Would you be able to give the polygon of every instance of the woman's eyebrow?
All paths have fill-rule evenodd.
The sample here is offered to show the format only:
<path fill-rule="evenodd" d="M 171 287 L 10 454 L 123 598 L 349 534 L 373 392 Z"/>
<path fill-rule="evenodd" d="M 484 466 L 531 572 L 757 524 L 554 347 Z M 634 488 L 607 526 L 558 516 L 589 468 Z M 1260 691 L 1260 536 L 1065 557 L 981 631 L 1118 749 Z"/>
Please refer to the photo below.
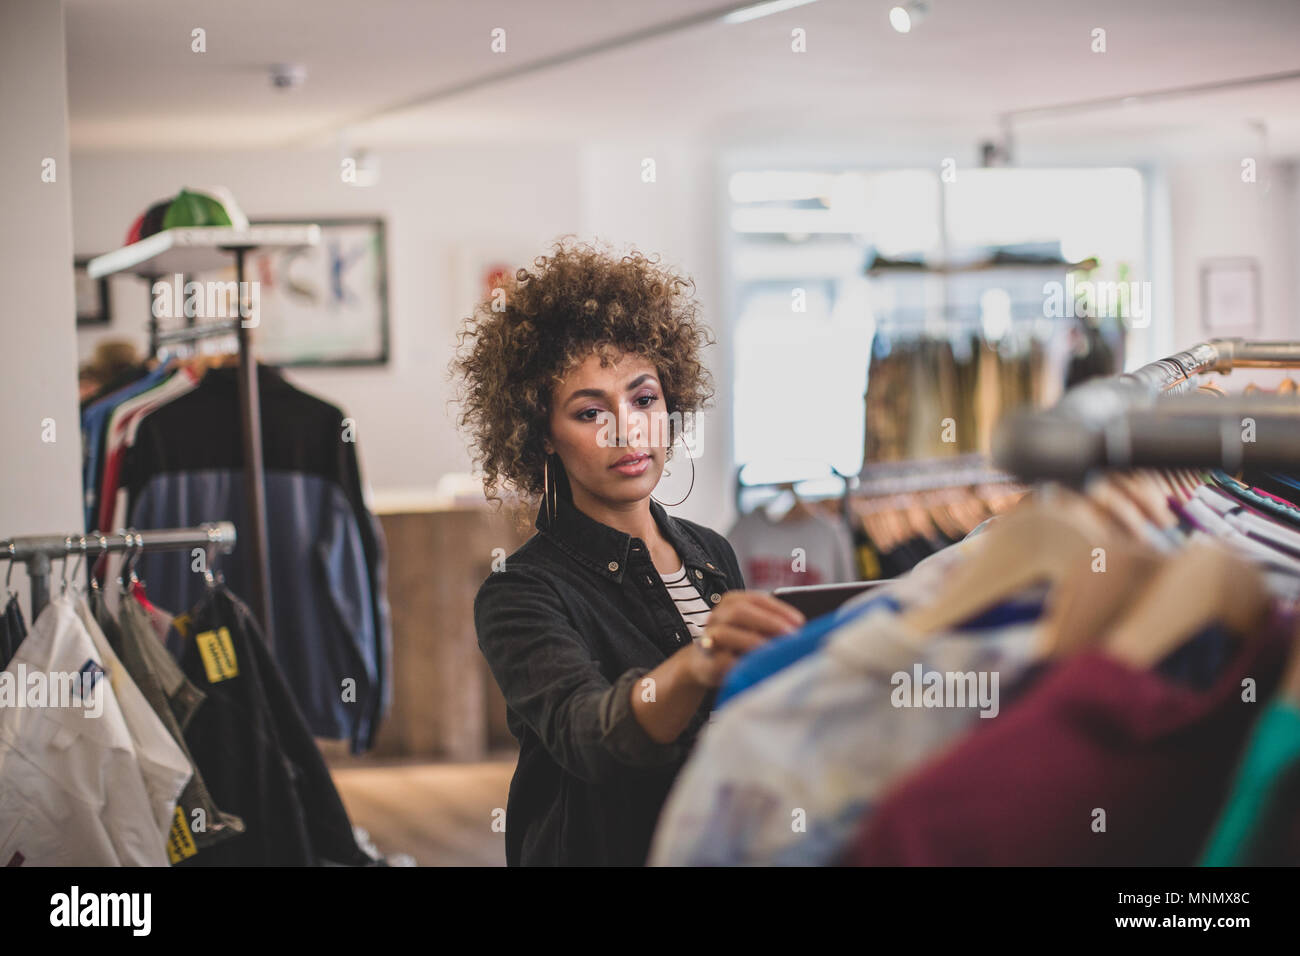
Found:
<path fill-rule="evenodd" d="M 593 388 L 585 388 L 578 390 L 571 394 L 566 404 L 572 403 L 575 399 L 585 397 L 606 398 L 605 392 L 599 389 Z M 648 379 L 652 379 L 655 377 L 650 373 L 644 373 L 631 381 L 625 389 L 629 391 L 637 387 Z"/>

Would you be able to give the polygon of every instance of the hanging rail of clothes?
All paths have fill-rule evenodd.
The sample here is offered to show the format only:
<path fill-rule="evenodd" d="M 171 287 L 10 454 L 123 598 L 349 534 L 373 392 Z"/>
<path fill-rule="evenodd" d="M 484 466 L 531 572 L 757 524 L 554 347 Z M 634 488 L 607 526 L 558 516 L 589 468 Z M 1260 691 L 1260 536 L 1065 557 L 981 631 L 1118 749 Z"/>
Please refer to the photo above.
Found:
<path fill-rule="evenodd" d="M 129 529 L 112 535 L 94 531 L 90 534 L 23 536 L 0 540 L 0 558 L 10 560 L 10 574 L 14 563 L 26 563 L 30 586 L 31 614 L 34 620 L 49 602 L 51 565 L 52 559 L 80 556 L 127 552 L 135 553 L 186 550 L 201 548 L 211 557 L 214 552 L 230 553 L 236 544 L 236 529 L 231 522 L 204 523 L 196 528 L 157 529 L 144 532 Z"/>
<path fill-rule="evenodd" d="M 1231 396 L 1199 377 L 1235 368 L 1300 367 L 1300 354 L 1288 343 L 1230 343 L 1196 347 L 1133 375 L 1074 390 L 1052 411 L 1027 420 L 1053 423 L 1084 420 L 1103 434 L 1116 409 L 1142 416 L 1178 403 L 1259 411 L 1274 448 L 1262 468 L 1245 455 L 1224 456 L 1215 416 L 1196 411 L 1196 428 L 1140 431 L 1061 462 L 1057 448 L 1039 458 L 1069 483 L 1039 482 L 1014 508 L 894 579 L 746 655 L 727 675 L 710 718 L 665 802 L 650 853 L 651 864 L 924 865 L 1300 865 L 1300 471 L 1300 452 L 1271 431 L 1280 403 L 1300 404 L 1300 385 L 1288 379 L 1275 393 Z M 1044 472 L 1011 468 L 1021 478 Z M 1135 467 L 1148 457 L 1162 467 Z"/>
<path fill-rule="evenodd" d="M 16 537 L 0 542 L 0 558 L 27 565 L 32 587 L 32 626 L 29 633 L 13 591 L 0 619 L 0 858 L 11 866 L 115 866 L 382 865 L 382 860 L 351 825 L 324 760 L 250 609 L 228 589 L 214 565 L 218 554 L 231 552 L 237 540 L 233 522 L 215 522 L 193 528 Z M 186 563 L 206 584 L 198 602 L 174 615 L 149 600 L 132 564 L 141 553 L 201 549 L 207 560 Z M 122 552 L 128 556 L 118 609 L 108 608 L 108 589 L 93 583 L 87 592 L 68 567 L 70 557 Z M 62 590 L 50 594 L 50 562 L 63 558 Z"/>
<path fill-rule="evenodd" d="M 271 592 L 259 388 L 249 322 L 245 322 L 246 256 L 257 248 L 296 247 L 320 244 L 319 225 L 262 225 L 241 229 L 216 226 L 167 229 L 89 261 L 86 272 L 94 279 L 126 271 L 144 278 L 151 286 L 176 274 L 191 274 L 223 266 L 233 257 L 239 298 L 236 321 L 199 325 L 166 332 L 160 331 L 151 296 L 149 321 L 150 353 L 156 355 L 162 346 L 195 341 L 215 335 L 233 333 L 237 339 L 239 408 L 243 449 L 244 492 L 247 516 L 245 550 L 250 568 L 249 598 L 267 639 L 274 647 L 274 618 Z"/>

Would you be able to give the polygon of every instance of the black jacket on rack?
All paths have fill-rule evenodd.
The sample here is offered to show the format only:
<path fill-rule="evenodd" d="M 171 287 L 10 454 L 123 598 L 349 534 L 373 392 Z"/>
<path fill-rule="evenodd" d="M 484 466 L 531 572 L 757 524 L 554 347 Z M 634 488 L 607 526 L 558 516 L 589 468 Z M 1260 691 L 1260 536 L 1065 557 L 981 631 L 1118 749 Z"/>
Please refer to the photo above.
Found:
<path fill-rule="evenodd" d="M 180 866 L 336 865 L 367 866 L 376 863 L 358 847 L 345 809 L 303 715 L 269 653 L 250 609 L 223 587 L 208 592 L 187 618 L 176 619 L 185 632 L 181 665 L 187 677 L 208 696 L 185 730 L 185 740 L 218 806 L 244 820 L 245 832 L 176 864 Z"/>

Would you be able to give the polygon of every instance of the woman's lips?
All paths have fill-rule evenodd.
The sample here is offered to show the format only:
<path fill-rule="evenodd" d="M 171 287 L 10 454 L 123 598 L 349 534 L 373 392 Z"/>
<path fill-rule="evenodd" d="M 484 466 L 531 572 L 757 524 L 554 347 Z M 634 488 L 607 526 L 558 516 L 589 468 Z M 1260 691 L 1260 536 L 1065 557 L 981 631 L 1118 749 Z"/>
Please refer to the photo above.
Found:
<path fill-rule="evenodd" d="M 612 469 L 626 476 L 635 476 L 641 474 L 647 469 L 652 457 L 648 455 L 644 455 L 636 460 L 612 466 Z"/>

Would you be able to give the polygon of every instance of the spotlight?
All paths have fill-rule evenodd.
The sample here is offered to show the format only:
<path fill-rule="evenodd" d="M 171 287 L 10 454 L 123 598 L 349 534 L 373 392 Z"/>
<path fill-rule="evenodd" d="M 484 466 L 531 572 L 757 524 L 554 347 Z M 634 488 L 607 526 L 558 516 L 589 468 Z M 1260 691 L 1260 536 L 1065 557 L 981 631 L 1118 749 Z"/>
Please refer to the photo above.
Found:
<path fill-rule="evenodd" d="M 891 25 L 898 33 L 907 33 L 920 24 L 929 12 L 929 5 L 921 0 L 910 0 L 912 1 L 900 6 L 895 6 L 890 10 L 889 17 Z"/>

